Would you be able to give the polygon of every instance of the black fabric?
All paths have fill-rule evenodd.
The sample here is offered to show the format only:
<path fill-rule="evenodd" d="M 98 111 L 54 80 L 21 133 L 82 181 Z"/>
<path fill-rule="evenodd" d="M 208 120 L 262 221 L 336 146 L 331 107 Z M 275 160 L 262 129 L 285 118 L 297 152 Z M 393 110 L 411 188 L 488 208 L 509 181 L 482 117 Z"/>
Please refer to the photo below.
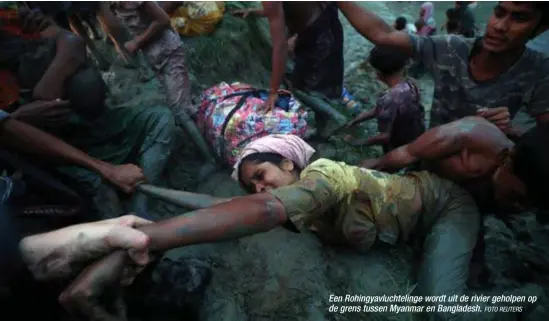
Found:
<path fill-rule="evenodd" d="M 338 14 L 338 9 L 336 3 L 329 3 L 317 19 L 304 31 L 299 33 L 295 49 L 295 66 L 291 78 L 292 86 L 297 89 L 318 92 L 329 98 L 336 99 L 341 98 L 343 85 L 344 62 L 343 55 L 343 29 Z"/>
<path fill-rule="evenodd" d="M 0 204 L 0 285 L 4 284 L 23 266 L 20 255 L 18 245 L 21 238 L 20 234 L 18 232 L 18 228 L 13 217 L 13 213 L 6 204 Z M 1 190 L 0 193 L 5 194 L 7 190 Z"/>

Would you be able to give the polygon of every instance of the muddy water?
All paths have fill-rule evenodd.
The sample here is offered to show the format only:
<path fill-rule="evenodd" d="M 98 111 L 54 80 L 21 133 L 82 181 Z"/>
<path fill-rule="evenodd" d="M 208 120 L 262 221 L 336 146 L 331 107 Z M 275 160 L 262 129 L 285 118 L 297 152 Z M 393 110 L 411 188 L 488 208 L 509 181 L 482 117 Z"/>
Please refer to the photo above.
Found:
<path fill-rule="evenodd" d="M 280 227 L 270 232 L 223 243 L 192 246 L 171 251 L 169 255 L 173 257 L 197 257 L 213 265 L 214 276 L 202 308 L 203 320 L 211 321 L 332 320 L 414 320 L 413 316 L 406 314 L 353 313 L 341 314 L 328 312 L 330 295 L 358 294 L 362 295 L 405 294 L 412 290 L 414 285 L 413 264 L 420 256 L 410 248 L 375 249 L 367 255 L 358 255 L 347 250 L 324 247 L 310 234 L 292 234 Z M 549 304 L 545 296 L 548 288 L 537 284 L 546 282 L 549 244 L 548 231 L 537 224 L 530 214 L 510 223 L 519 233 L 514 233 L 500 221 L 492 218 L 486 218 L 487 264 L 492 274 L 488 279 L 494 283 L 494 288 L 486 294 L 513 293 L 517 295 L 538 295 L 540 304 L 524 315 L 523 320 L 546 320 L 544 314 Z M 197 177 L 202 161 L 195 157 L 192 146 L 185 143 L 185 138 L 180 134 L 177 147 L 165 176 L 165 184 L 170 187 L 224 196 L 242 195 L 238 185 L 230 180 L 228 171 L 224 170 L 205 178 Z M 383 89 L 371 71 L 361 65 L 372 45 L 355 32 L 342 16 L 345 35 L 345 67 L 346 86 L 361 100 L 367 98 L 371 103 L 364 103 L 364 108 L 371 108 L 376 95 Z M 231 56 L 235 61 L 231 79 L 224 79 L 228 75 L 220 71 L 218 77 L 213 70 L 219 61 L 210 60 L 190 38 L 187 42 L 194 89 L 212 86 L 212 81 L 226 81 L 237 80 L 262 83 L 268 78 L 253 78 L 255 74 L 268 73 L 260 65 L 250 61 L 254 54 L 237 47 L 240 52 Z M 135 72 L 114 68 L 118 76 L 114 83 L 114 91 L 118 93 L 118 103 L 123 103 L 130 99 L 134 102 L 153 102 L 160 99 L 158 83 L 154 80 L 139 84 L 127 80 L 135 79 Z M 400 15 L 406 15 L 411 22 L 416 17 L 420 4 L 416 2 L 362 2 L 363 6 L 369 8 L 391 23 Z M 323 155 L 352 163 L 361 157 L 381 152 L 374 148 L 359 150 L 351 149 L 338 141 L 318 146 Z M 234 46 L 247 39 L 246 25 L 239 25 L 238 30 L 223 31 L 230 39 L 227 44 Z M 184 209 L 157 203 L 154 211 L 157 217 L 167 217 L 184 213 Z M 475 10 L 481 30 L 492 9 L 493 2 L 481 2 Z M 427 109 L 432 98 L 432 84 L 427 77 L 419 82 Z M 453 2 L 435 2 L 435 18 L 440 26 L 444 20 L 444 12 Z M 496 315 L 469 315 L 467 320 L 486 320 L 505 317 L 514 321 L 515 314 Z M 361 129 L 364 135 L 370 135 L 376 131 L 375 123 L 368 123 Z M 198 64 L 197 56 L 206 60 Z M 250 68 L 256 70 L 252 75 Z"/>

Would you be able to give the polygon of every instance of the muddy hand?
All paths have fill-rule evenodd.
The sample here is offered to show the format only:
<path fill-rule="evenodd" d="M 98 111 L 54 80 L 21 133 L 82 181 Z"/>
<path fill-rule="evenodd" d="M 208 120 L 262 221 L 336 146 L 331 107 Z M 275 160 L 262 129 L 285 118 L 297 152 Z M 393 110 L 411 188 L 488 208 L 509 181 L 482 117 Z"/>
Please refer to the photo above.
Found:
<path fill-rule="evenodd" d="M 507 107 L 499 107 L 495 108 L 483 108 L 478 110 L 477 113 L 478 116 L 482 117 L 496 125 L 496 126 L 502 130 L 505 130 L 510 124 L 511 120 L 509 111 Z"/>
<path fill-rule="evenodd" d="M 127 264 L 127 254 L 123 251 L 118 251 L 95 263 L 87 268 L 65 289 L 59 297 L 59 301 L 69 314 L 76 316 L 82 316 L 91 321 L 126 321 L 125 308 L 121 294 L 120 280 L 123 276 L 124 270 Z M 106 291 L 117 294 L 114 306 L 114 313 L 108 312 L 107 307 L 101 304 L 101 300 Z"/>
<path fill-rule="evenodd" d="M 146 178 L 143 173 L 142 169 L 135 165 L 131 164 L 125 164 L 116 166 L 108 172 L 104 177 L 111 183 L 127 194 L 133 193 L 138 185 L 146 181 Z"/>
<path fill-rule="evenodd" d="M 268 98 L 266 102 L 261 106 L 261 112 L 264 114 L 266 114 L 270 112 L 274 109 L 275 104 L 278 98 L 278 94 L 276 93 L 271 93 Z"/>

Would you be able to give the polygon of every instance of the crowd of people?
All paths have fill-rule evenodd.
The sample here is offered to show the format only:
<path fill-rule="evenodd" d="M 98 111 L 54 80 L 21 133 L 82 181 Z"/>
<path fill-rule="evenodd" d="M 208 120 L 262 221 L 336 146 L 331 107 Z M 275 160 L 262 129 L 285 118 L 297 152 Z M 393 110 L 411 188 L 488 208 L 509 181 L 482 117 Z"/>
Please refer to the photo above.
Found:
<path fill-rule="evenodd" d="M 268 19 L 272 44 L 272 66 L 269 92 L 258 113 L 271 112 L 277 103 L 281 87 L 319 93 L 330 99 L 341 99 L 344 90 L 343 30 L 339 16 L 340 11 L 358 33 L 374 45 L 367 60 L 387 88 L 371 111 L 364 111 L 345 125 L 344 130 L 376 117 L 380 134 L 362 140 L 346 135 L 344 140 L 354 145 L 383 145 L 383 156 L 352 165 L 320 157 L 306 141 L 294 135 L 272 134 L 250 141 L 239 153 L 231 175 L 250 195 L 227 199 L 159 187 L 178 130 L 183 130 L 194 142 L 199 153 L 208 162 L 212 157 L 195 124 L 196 106 L 192 106 L 184 45 L 170 24 L 170 13 L 181 4 L 173 2 L 99 2 L 83 7 L 69 4 L 60 11 L 31 2 L 3 2 L 0 13 L 0 60 L 2 93 L 0 116 L 0 162 L 3 173 L 0 182 L 0 287 L 14 292 L 28 282 L 63 281 L 55 296 L 69 314 L 93 320 L 126 320 L 121 289 L 144 277 L 151 266 L 158 268 L 158 258 L 165 250 L 188 245 L 229 240 L 259 233 L 281 226 L 297 233 L 313 233 L 326 244 L 351 247 L 365 253 L 377 242 L 396 246 L 418 241 L 422 243 L 416 295 L 446 295 L 466 293 L 475 263 L 482 271 L 484 250 L 483 215 L 490 213 L 519 215 L 528 210 L 549 208 L 546 184 L 549 178 L 549 56 L 526 45 L 549 28 L 549 5 L 545 2 L 497 2 L 480 38 L 471 2 L 459 2 L 446 12 L 445 28 L 436 27 L 433 2 L 422 3 L 418 20 L 412 25 L 400 16 L 392 26 L 372 12 L 353 2 L 281 2 L 262 2 L 262 8 L 233 12 L 243 18 L 254 15 Z M 160 79 L 166 96 L 165 105 L 124 108 L 107 104 L 108 89 L 99 70 L 104 61 L 88 57 L 89 37 L 74 29 L 80 11 L 98 19 L 119 53 L 129 59 L 141 52 Z M 168 281 L 172 288 L 142 290 L 175 305 L 200 292 L 211 276 L 205 263 L 192 261 L 181 263 L 159 261 L 180 269 L 169 273 L 176 281 Z M 434 95 L 428 124 L 417 81 L 407 76 L 409 61 L 434 79 Z M 194 211 L 156 222 L 148 215 L 148 196 L 188 208 Z M 536 120 L 535 126 L 526 131 L 511 124 L 520 109 Z M 296 63 L 289 79 L 285 79 L 286 63 L 290 55 Z M 102 196 L 105 182 L 122 193 L 107 188 L 116 208 Z M 446 320 L 453 316 L 431 314 Z"/>

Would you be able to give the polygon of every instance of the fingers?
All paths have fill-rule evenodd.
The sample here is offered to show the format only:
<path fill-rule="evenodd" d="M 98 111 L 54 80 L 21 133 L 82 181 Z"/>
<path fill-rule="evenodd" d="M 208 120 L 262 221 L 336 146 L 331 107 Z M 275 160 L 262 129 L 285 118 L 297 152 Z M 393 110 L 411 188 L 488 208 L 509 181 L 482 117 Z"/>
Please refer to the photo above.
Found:
<path fill-rule="evenodd" d="M 150 239 L 147 235 L 142 232 L 137 230 L 130 227 L 122 226 L 114 226 L 109 232 L 105 240 L 110 247 L 114 249 L 118 248 L 127 249 L 142 250 L 146 250 L 150 243 Z M 144 261 L 147 258 L 143 258 Z"/>
<path fill-rule="evenodd" d="M 154 222 L 134 215 L 132 214 L 128 214 L 130 215 L 125 215 L 118 218 L 115 220 L 118 220 L 119 224 L 124 226 L 137 227 L 144 226 L 152 223 Z"/>

